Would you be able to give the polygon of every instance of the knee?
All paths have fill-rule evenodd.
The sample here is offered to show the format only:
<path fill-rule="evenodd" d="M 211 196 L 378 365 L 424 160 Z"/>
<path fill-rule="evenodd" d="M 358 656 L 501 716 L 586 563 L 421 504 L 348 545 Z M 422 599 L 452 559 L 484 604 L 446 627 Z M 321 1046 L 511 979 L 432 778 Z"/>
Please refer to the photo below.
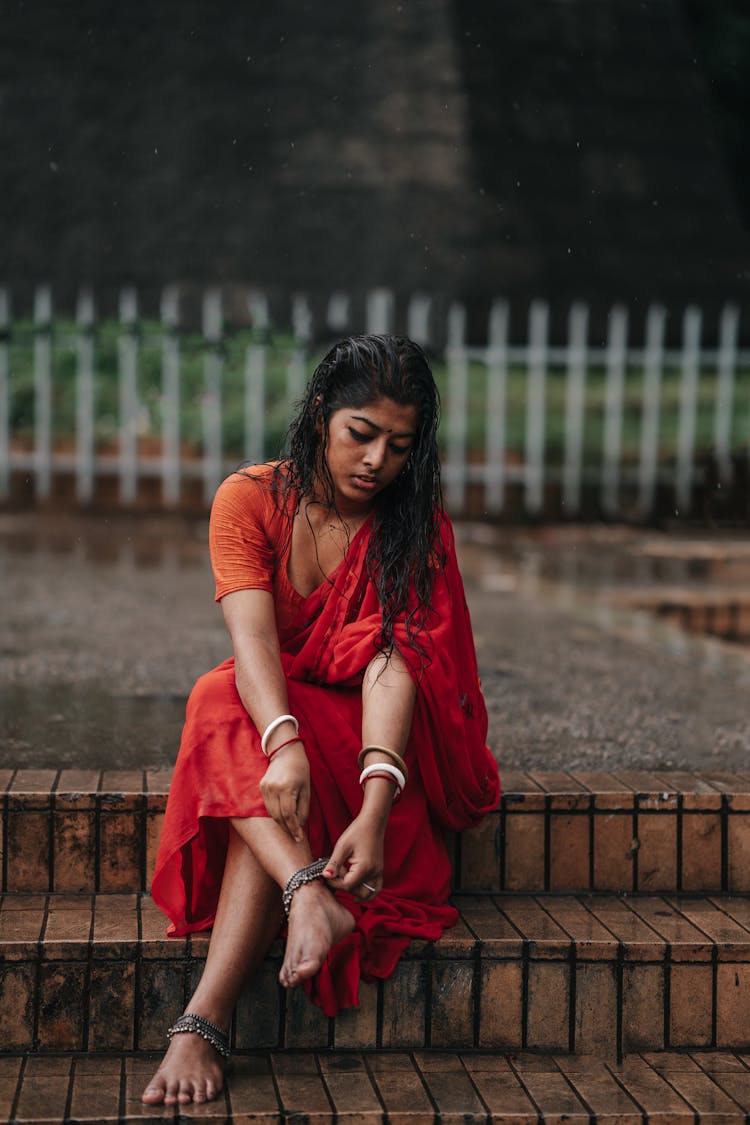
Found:
<path fill-rule="evenodd" d="M 221 669 L 212 670 L 200 677 L 196 682 L 189 696 L 186 710 L 187 716 L 191 717 L 217 707 L 221 707 L 223 711 L 237 705 L 244 710 L 236 688 L 233 669 Z"/>

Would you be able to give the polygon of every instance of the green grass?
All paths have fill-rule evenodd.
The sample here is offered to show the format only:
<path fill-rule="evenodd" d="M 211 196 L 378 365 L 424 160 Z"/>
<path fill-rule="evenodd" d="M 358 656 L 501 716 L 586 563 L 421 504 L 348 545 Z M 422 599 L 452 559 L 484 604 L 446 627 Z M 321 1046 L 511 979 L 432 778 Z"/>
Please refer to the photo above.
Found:
<path fill-rule="evenodd" d="M 290 410 L 286 389 L 287 367 L 295 344 L 289 336 L 278 335 L 264 342 L 247 330 L 228 335 L 222 343 L 222 430 L 225 455 L 240 459 L 244 454 L 244 386 L 247 348 L 265 342 L 267 367 L 265 458 L 279 454 Z M 118 343 L 123 329 L 116 321 L 98 323 L 95 333 L 95 443 L 99 449 L 114 448 L 118 430 Z M 56 444 L 70 446 L 75 441 L 76 377 L 77 368 L 76 327 L 72 321 L 55 320 L 52 338 L 53 398 L 53 439 Z M 162 424 L 162 329 L 160 323 L 145 321 L 137 326 L 139 435 L 157 446 Z M 28 443 L 34 439 L 34 327 L 29 321 L 14 325 L 10 343 L 10 408 L 12 437 Z M 180 334 L 181 439 L 186 453 L 199 454 L 203 445 L 202 416 L 206 347 L 200 334 Z M 594 466 L 602 462 L 606 373 L 602 367 L 588 370 L 586 384 L 584 439 L 584 465 Z M 564 451 L 566 372 L 552 368 L 547 375 L 545 391 L 545 459 L 559 462 Z M 482 458 L 487 423 L 486 368 L 476 361 L 469 365 L 468 394 L 468 445 L 470 458 Z M 674 457 L 677 443 L 680 395 L 680 370 L 672 366 L 663 371 L 658 446 L 662 460 Z M 630 367 L 626 374 L 622 431 L 623 460 L 632 462 L 639 458 L 643 372 Z M 521 453 L 525 442 L 526 372 L 520 368 L 510 369 L 507 382 L 506 448 Z M 696 420 L 696 453 L 709 451 L 713 442 L 715 374 L 705 369 L 700 374 Z M 750 437 L 750 368 L 737 372 L 732 422 L 732 448 L 746 448 Z M 436 362 L 433 369 L 443 399 L 444 417 L 440 438 L 445 439 L 448 401 L 447 372 L 444 363 Z M 309 356 L 306 370 L 311 374 L 319 351 Z"/>

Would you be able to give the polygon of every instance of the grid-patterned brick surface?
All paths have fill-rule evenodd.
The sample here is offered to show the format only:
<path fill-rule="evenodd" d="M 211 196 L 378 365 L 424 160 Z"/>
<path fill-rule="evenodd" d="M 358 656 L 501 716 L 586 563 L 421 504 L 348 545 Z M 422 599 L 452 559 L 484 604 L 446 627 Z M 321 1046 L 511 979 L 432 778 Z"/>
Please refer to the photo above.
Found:
<path fill-rule="evenodd" d="M 172 771 L 89 771 L 71 770 L 21 770 L 0 772 L 0 791 L 2 798 L 2 891 L 22 893 L 45 892 L 85 893 L 90 892 L 141 891 L 150 883 Z"/>
<path fill-rule="evenodd" d="M 750 1111 L 750 1057 L 724 1051 L 676 1055 L 634 1054 L 618 1064 L 593 1057 L 542 1056 L 524 1053 L 512 1055 L 424 1052 L 325 1052 L 254 1053 L 236 1058 L 224 1091 L 215 1102 L 200 1107 L 159 1109 L 141 1107 L 140 1094 L 156 1066 L 156 1057 L 0 1057 L 0 1120 L 34 1125 L 56 1121 L 112 1123 L 193 1118 L 244 1125 L 255 1122 L 313 1121 L 321 1125 L 343 1120 L 365 1125 L 432 1125 L 436 1122 L 490 1123 L 516 1125 L 604 1120 L 615 1125 L 663 1124 L 690 1125 L 696 1121 L 745 1122 Z"/>
<path fill-rule="evenodd" d="M 504 773 L 502 805 L 477 828 L 451 840 L 457 891 L 641 892 L 750 893 L 750 774 L 653 772 L 523 773 L 509 771 Z M 2 890 L 13 892 L 50 892 L 142 891 L 149 887 L 169 787 L 170 771 L 5 771 L 0 771 L 2 823 Z"/>
<path fill-rule="evenodd" d="M 501 807 L 478 827 L 456 838 L 455 885 L 459 889 L 481 891 L 745 893 L 750 890 L 750 774 L 624 771 L 576 773 L 504 773 Z"/>
<path fill-rule="evenodd" d="M 455 898 L 462 917 L 437 943 L 413 942 L 390 979 L 361 985 L 361 1005 L 330 1021 L 298 990 L 287 993 L 276 984 L 282 947 L 277 942 L 254 983 L 244 992 L 237 1009 L 232 1039 L 237 1048 L 339 1048 L 540 1050 L 615 1056 L 633 1050 L 696 1047 L 750 1050 L 750 897 L 630 896 L 459 895 Z M 155 1051 L 163 1045 L 165 1028 L 181 1013 L 196 984 L 208 944 L 207 934 L 168 940 L 163 917 L 146 894 L 5 896 L 0 907 L 0 1051 Z"/>

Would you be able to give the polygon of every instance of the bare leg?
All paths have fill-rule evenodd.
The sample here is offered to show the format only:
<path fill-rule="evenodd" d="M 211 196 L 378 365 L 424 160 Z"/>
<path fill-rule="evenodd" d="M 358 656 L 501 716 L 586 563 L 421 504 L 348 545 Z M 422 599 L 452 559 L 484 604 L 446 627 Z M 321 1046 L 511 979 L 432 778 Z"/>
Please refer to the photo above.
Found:
<path fill-rule="evenodd" d="M 278 887 L 263 869 L 253 854 L 236 833 L 231 832 L 218 909 L 203 975 L 188 1008 L 224 1028 L 228 1028 L 236 1001 L 246 980 L 258 967 L 278 932 L 283 915 Z M 146 1104 L 181 1104 L 211 1100 L 220 1092 L 223 1082 L 223 1069 L 218 1055 L 206 1041 L 196 1034 L 184 1033 L 174 1036 L 159 1068 L 142 1095 Z"/>
<path fill-rule="evenodd" d="M 318 971 L 332 946 L 351 932 L 355 923 L 351 913 L 339 903 L 321 881 L 317 880 L 300 888 L 293 896 L 284 960 L 279 976 L 280 982 L 286 987 L 291 987 L 312 976 Z M 296 842 L 274 821 L 265 817 L 232 821 L 235 830 L 249 846 L 262 868 L 283 888 L 292 874 L 313 860 L 307 840 Z"/>
<path fill-rule="evenodd" d="M 221 890 L 204 973 L 187 1009 L 225 1028 L 229 1026 L 236 1001 L 248 976 L 257 969 L 279 929 L 282 917 L 280 890 L 295 871 L 313 860 L 307 841 L 296 842 L 272 820 L 265 818 L 234 819 Z M 331 947 L 352 931 L 355 919 L 319 881 L 301 887 L 294 895 L 284 960 L 279 981 L 288 988 L 313 975 L 319 969 Z M 155 1075 L 141 1096 L 146 1104 L 200 1103 L 215 1098 L 222 1088 L 223 1070 L 215 1050 L 198 1035 L 186 1033 L 175 1035 Z"/>

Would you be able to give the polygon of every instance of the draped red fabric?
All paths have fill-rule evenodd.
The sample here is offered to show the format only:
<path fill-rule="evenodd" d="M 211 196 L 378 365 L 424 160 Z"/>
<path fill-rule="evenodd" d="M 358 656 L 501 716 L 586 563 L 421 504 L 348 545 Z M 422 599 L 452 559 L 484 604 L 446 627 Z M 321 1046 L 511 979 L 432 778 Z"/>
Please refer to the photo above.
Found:
<path fill-rule="evenodd" d="M 393 806 L 386 835 L 383 891 L 370 903 L 360 904 L 347 894 L 338 895 L 355 917 L 355 931 L 332 949 L 322 969 L 305 987 L 328 1016 L 358 1002 L 358 981 L 389 976 L 410 939 L 434 940 L 458 918 L 449 904 L 450 868 L 442 830 L 462 829 L 476 822 L 499 801 L 498 766 L 486 745 L 487 717 L 479 681 L 472 634 L 450 526 L 446 518 L 441 533 L 448 564 L 436 577 L 428 623 L 419 636 L 420 654 L 410 642 L 403 619 L 396 627 L 396 641 L 418 686 L 414 721 L 406 755 L 411 774 L 402 799 Z M 279 635 L 292 712 L 297 717 L 311 767 L 312 801 L 307 831 L 314 856 L 329 855 L 337 838 L 359 812 L 362 797 L 356 758 L 361 747 L 361 684 L 364 671 L 375 653 L 381 620 L 376 592 L 366 573 L 365 560 L 371 525 L 367 524 L 354 536 L 344 563 L 302 605 L 297 618 Z M 229 817 L 267 816 L 258 785 L 268 764 L 260 748 L 260 737 L 237 694 L 231 658 L 198 681 L 188 701 L 184 732 L 171 787 L 152 887 L 154 899 L 171 919 L 171 936 L 209 928 L 214 921 L 227 847 Z"/>

